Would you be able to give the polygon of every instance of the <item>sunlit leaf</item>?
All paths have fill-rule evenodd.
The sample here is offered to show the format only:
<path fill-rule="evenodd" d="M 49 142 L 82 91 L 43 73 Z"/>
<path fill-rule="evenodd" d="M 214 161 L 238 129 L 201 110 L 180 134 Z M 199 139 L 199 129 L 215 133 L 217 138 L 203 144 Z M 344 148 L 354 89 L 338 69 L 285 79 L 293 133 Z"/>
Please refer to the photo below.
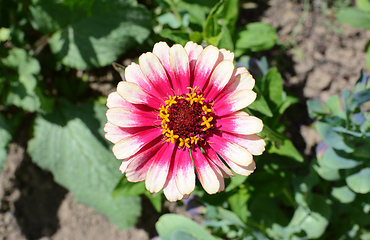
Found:
<path fill-rule="evenodd" d="M 102 124 L 95 116 L 105 115 L 106 107 L 102 106 L 95 106 L 91 103 L 75 106 L 65 101 L 59 101 L 58 107 L 53 113 L 45 115 L 37 115 L 34 127 L 34 136 L 28 143 L 28 152 L 32 158 L 32 160 L 42 168 L 52 172 L 55 181 L 72 191 L 77 201 L 82 202 L 93 207 L 100 213 L 104 214 L 114 223 L 123 228 L 127 228 L 135 224 L 137 219 L 140 214 L 140 199 L 137 197 L 118 197 L 114 200 L 111 193 L 120 180 L 121 174 L 118 169 L 120 162 L 116 160 L 110 150 L 106 147 L 106 143 L 98 129 L 102 129 Z"/>
<path fill-rule="evenodd" d="M 361 28 L 370 29 L 370 14 L 367 12 L 354 8 L 342 8 L 336 15 L 337 20 L 342 23 L 346 23 L 352 25 L 350 26 Z"/>
<path fill-rule="evenodd" d="M 53 34 L 49 40 L 50 47 L 53 53 L 66 65 L 73 68 L 86 69 L 92 67 L 104 66 L 112 63 L 121 54 L 136 43 L 141 44 L 149 36 L 151 27 L 151 18 L 149 13 L 145 8 L 138 5 L 133 1 L 111 1 L 95 0 L 90 11 L 86 11 L 82 6 L 76 5 L 72 8 L 68 6 L 63 5 L 61 1 L 53 0 L 39 0 L 30 7 L 31 17 L 31 23 L 34 28 L 45 34 Z"/>
<path fill-rule="evenodd" d="M 338 152 L 332 148 L 328 148 L 320 161 L 330 168 L 335 169 L 344 169 L 353 168 L 362 164 L 362 162 L 351 159 L 351 156 L 347 154 Z"/>
<path fill-rule="evenodd" d="M 12 48 L 14 49 L 9 50 L 9 55 L 5 58 L 0 61 L 4 65 L 4 69 L 0 69 L 0 84 L 2 77 L 7 83 L 2 91 L 1 89 L 0 92 L 3 96 L 3 103 L 5 106 L 14 105 L 23 109 L 33 112 L 39 110 L 41 104 L 38 96 L 35 92 L 37 81 L 35 75 L 39 73 L 40 69 L 40 66 L 38 61 L 27 53 L 24 49 Z"/>
<path fill-rule="evenodd" d="M 175 214 L 166 214 L 161 216 L 155 226 L 158 233 L 161 238 L 166 238 L 171 239 L 173 233 L 180 230 L 186 233 L 191 236 L 197 240 L 215 240 L 215 238 L 208 233 L 205 229 L 197 224 L 191 220 L 183 216 Z"/>
<path fill-rule="evenodd" d="M 317 122 L 316 123 L 316 128 L 317 130 L 323 138 L 326 143 L 330 146 L 334 148 L 339 150 L 343 150 L 347 152 L 352 152 L 354 151 L 352 147 L 348 146 L 341 135 L 335 132 L 330 124 L 323 122 L 319 121 Z"/>
<path fill-rule="evenodd" d="M 355 199 L 356 195 L 355 193 L 350 190 L 347 186 L 344 186 L 340 187 L 334 187 L 331 192 L 331 195 L 340 201 L 340 202 L 345 203 L 349 203 L 353 201 Z"/>
<path fill-rule="evenodd" d="M 120 196 L 136 196 L 142 194 L 146 192 L 145 186 L 145 182 L 144 181 L 136 183 L 130 182 L 129 182 L 125 176 L 122 176 L 121 180 L 119 182 L 112 193 L 114 198 L 116 198 Z"/>
<path fill-rule="evenodd" d="M 328 226 L 331 215 L 331 210 L 324 197 L 313 193 L 311 201 L 309 203 L 309 215 L 305 217 L 300 226 L 306 233 L 308 238 L 310 239 L 314 239 L 318 238 L 324 233 L 327 226 Z"/>
<path fill-rule="evenodd" d="M 364 168 L 358 172 L 347 177 L 346 180 L 347 185 L 351 188 L 350 189 L 357 193 L 360 193 L 365 194 L 369 192 L 370 192 L 370 168 Z"/>
<path fill-rule="evenodd" d="M 256 23 L 251 23 L 245 26 L 245 28 L 237 34 L 236 43 L 236 47 L 239 51 L 239 54 L 235 54 L 238 56 L 242 55 L 246 50 L 255 51 L 253 52 L 266 50 L 272 48 L 278 41 L 278 37 L 276 32 L 274 28 L 270 25 L 265 23 L 259 22 L 254 22 Z"/>

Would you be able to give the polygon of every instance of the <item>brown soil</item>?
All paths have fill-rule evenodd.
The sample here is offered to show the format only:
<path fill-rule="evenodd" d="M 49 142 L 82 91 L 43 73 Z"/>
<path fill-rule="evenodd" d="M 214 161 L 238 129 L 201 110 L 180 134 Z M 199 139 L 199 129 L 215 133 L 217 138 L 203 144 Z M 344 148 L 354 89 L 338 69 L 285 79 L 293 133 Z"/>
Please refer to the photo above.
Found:
<path fill-rule="evenodd" d="M 334 31 L 337 26 L 332 17 L 330 11 L 322 12 L 322 2 L 318 0 L 309 6 L 306 17 L 304 13 L 304 5 L 293 1 L 279 0 L 271 0 L 259 20 L 270 24 L 277 30 L 282 44 L 292 46 L 286 51 L 282 51 L 280 47 L 270 52 L 276 61 L 271 62 L 278 66 L 284 78 L 285 90 L 294 94 L 301 99 L 299 103 L 291 109 L 288 124 L 292 127 L 288 134 L 300 151 L 310 158 L 313 154 L 312 149 L 321 139 L 316 132 L 309 126 L 311 122 L 306 112 L 306 100 L 314 98 L 325 100 L 332 94 L 338 94 L 343 89 L 352 89 L 361 69 L 365 67 L 365 54 L 363 50 L 366 43 L 370 38 L 370 32 L 352 28 L 348 26 L 339 26 L 344 33 L 338 33 Z M 54 182 L 51 174 L 42 170 L 35 165 L 25 151 L 27 140 L 27 130 L 29 123 L 25 122 L 9 146 L 9 151 L 4 168 L 0 176 L 0 240 L 46 239 L 55 240 L 72 239 L 107 240 L 119 239 L 130 240 L 146 240 L 155 236 L 154 224 L 159 216 L 147 201 L 143 200 L 143 213 L 138 224 L 127 230 L 122 230 L 109 223 L 107 218 L 97 213 L 91 208 L 75 202 L 72 194 L 66 189 Z M 117 82 L 118 75 L 107 74 L 105 78 L 91 78 L 94 83 L 92 87 L 106 94 L 112 90 L 112 79 Z M 185 214 L 183 208 L 177 208 L 175 204 L 165 203 L 164 212 L 179 212 Z"/>

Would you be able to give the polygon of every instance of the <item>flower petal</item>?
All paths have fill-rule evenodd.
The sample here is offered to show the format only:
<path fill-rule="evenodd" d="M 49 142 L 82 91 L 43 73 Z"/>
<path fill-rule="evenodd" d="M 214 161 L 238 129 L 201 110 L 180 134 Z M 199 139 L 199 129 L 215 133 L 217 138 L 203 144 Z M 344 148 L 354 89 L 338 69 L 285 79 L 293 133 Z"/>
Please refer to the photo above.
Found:
<path fill-rule="evenodd" d="M 112 150 L 114 154 L 117 159 L 125 159 L 130 157 L 139 151 L 144 146 L 152 141 L 157 138 L 161 138 L 161 132 L 159 128 L 150 128 L 150 129 L 139 132 L 131 136 L 129 136 L 121 140 L 114 145 Z"/>
<path fill-rule="evenodd" d="M 108 140 L 115 144 L 116 143 L 124 138 L 125 138 L 144 130 L 147 130 L 147 128 L 123 128 L 115 125 L 109 122 L 107 122 L 104 127 L 104 131 L 106 132 L 105 137 Z"/>
<path fill-rule="evenodd" d="M 126 172 L 126 176 L 129 182 L 139 182 L 145 180 L 148 171 L 153 161 L 153 157 L 158 151 L 162 145 L 162 142 L 158 142 L 153 146 L 151 146 L 145 149 L 141 149 L 137 154 L 130 158 L 131 162 L 127 167 Z"/>
<path fill-rule="evenodd" d="M 145 182 L 145 187 L 146 185 L 147 190 L 153 193 L 155 192 L 159 192 L 163 187 L 166 181 L 172 160 L 172 157 L 174 149 L 175 144 L 165 142 L 155 155 L 154 157 L 153 155 L 153 161 L 151 166 L 149 170 L 148 171 Z"/>
<path fill-rule="evenodd" d="M 128 102 L 117 93 L 119 92 L 113 92 L 108 95 L 107 102 L 106 106 L 109 108 L 120 107 L 126 107 L 132 104 Z"/>
<path fill-rule="evenodd" d="M 188 87 L 190 87 L 190 77 L 189 60 L 188 56 L 186 52 L 182 46 L 178 44 L 175 44 L 174 46 L 170 48 L 170 61 L 176 80 L 176 81 L 179 85 L 180 88 L 178 90 L 174 85 L 174 89 L 175 93 L 179 92 L 179 94 L 183 94 L 188 92 L 187 86 Z"/>
<path fill-rule="evenodd" d="M 237 144 L 247 149 L 251 154 L 256 155 L 261 155 L 265 150 L 266 143 L 265 142 L 260 136 L 256 135 L 248 135 L 230 134 L 226 132 L 222 132 L 222 137 L 236 143 Z"/>
<path fill-rule="evenodd" d="M 205 155 L 221 170 L 224 177 L 227 178 L 233 177 L 234 175 L 230 169 L 222 162 L 214 150 L 207 144 L 203 148 L 206 154 Z"/>
<path fill-rule="evenodd" d="M 170 58 L 170 48 L 167 44 L 166 42 L 159 42 L 154 45 L 153 52 L 158 58 L 162 64 L 170 79 L 172 83 L 173 87 L 175 93 L 178 93 L 179 89 L 181 89 L 181 85 L 176 78 L 175 75 L 173 68 L 171 67 Z"/>
<path fill-rule="evenodd" d="M 221 116 L 227 115 L 242 109 L 248 106 L 252 103 L 253 103 L 256 98 L 256 93 L 251 90 L 246 89 L 246 90 L 239 91 L 228 97 L 222 101 L 220 101 L 214 104 L 214 111 L 216 115 Z"/>
<path fill-rule="evenodd" d="M 263 121 L 258 118 L 254 116 L 250 116 L 246 113 L 241 111 L 219 118 L 221 119 L 217 119 L 217 127 L 219 130 L 237 134 L 249 135 L 261 132 L 263 128 Z"/>
<path fill-rule="evenodd" d="M 125 72 L 125 78 L 127 82 L 135 83 L 148 93 L 149 93 L 158 98 L 161 98 L 162 96 L 155 88 L 152 84 L 146 77 L 142 71 L 139 65 L 135 63 L 131 63 L 130 65 L 126 67 Z"/>
<path fill-rule="evenodd" d="M 166 182 L 163 188 L 163 192 L 167 199 L 171 202 L 175 202 L 175 201 L 183 199 L 184 195 L 179 190 L 176 183 L 174 168 L 174 164 L 171 164 L 168 174 Z"/>
<path fill-rule="evenodd" d="M 225 161 L 234 172 L 240 175 L 247 176 L 248 176 L 252 173 L 253 173 L 256 167 L 255 163 L 253 160 L 248 166 L 244 166 L 237 164 L 234 162 L 228 159 L 224 159 Z"/>
<path fill-rule="evenodd" d="M 121 171 L 122 175 L 126 170 L 128 166 L 134 159 L 135 158 L 128 158 L 130 159 L 123 160 L 119 168 L 119 170 Z"/>
<path fill-rule="evenodd" d="M 129 102 L 135 104 L 144 104 L 156 109 L 158 109 L 161 105 L 161 101 L 157 98 L 148 93 L 141 88 L 141 87 L 134 83 L 120 81 L 117 87 L 117 91 L 122 98 L 123 98 Z"/>
<path fill-rule="evenodd" d="M 170 81 L 167 76 L 166 72 L 163 66 L 157 56 L 150 52 L 143 54 L 139 57 L 139 64 L 141 69 L 144 74 L 149 80 L 155 88 L 162 96 L 163 98 L 173 93 L 172 91 L 172 87 Z"/>
<path fill-rule="evenodd" d="M 193 75 L 196 62 L 200 54 L 203 50 L 203 48 L 202 46 L 195 43 L 191 41 L 190 41 L 188 42 L 187 42 L 184 48 L 186 51 L 189 57 L 189 65 L 191 76 Z"/>
<path fill-rule="evenodd" d="M 183 194 L 189 194 L 194 190 L 195 186 L 195 175 L 193 163 L 191 158 L 190 153 L 188 150 L 184 150 L 178 149 L 175 158 L 174 170 L 176 174 L 175 175 L 176 182 L 178 190 Z"/>
<path fill-rule="evenodd" d="M 129 108 L 125 108 L 119 107 L 121 108 L 111 108 L 107 110 L 106 114 L 108 121 L 109 122 L 120 127 L 137 127 L 150 126 L 154 126 L 154 122 L 157 120 L 156 115 L 152 112 L 143 111 L 133 107 Z"/>
<path fill-rule="evenodd" d="M 220 52 L 223 56 L 223 60 L 230 60 L 232 63 L 234 59 L 234 53 L 228 50 L 224 49 L 221 49 L 219 50 Z"/>
<path fill-rule="evenodd" d="M 209 145 L 220 155 L 225 159 L 226 158 L 240 165 L 244 166 L 248 166 L 253 161 L 252 154 L 248 152 L 245 148 L 227 139 L 225 139 L 215 134 L 213 136 L 209 138 Z"/>
<path fill-rule="evenodd" d="M 192 85 L 193 88 L 197 87 L 200 89 L 204 90 L 205 87 L 208 82 L 208 79 L 212 72 L 219 57 L 220 52 L 219 52 L 218 48 L 215 47 L 211 45 L 209 45 L 202 51 L 197 60 L 196 65 L 194 71 L 194 81 Z"/>
<path fill-rule="evenodd" d="M 247 71 L 247 69 L 243 67 L 238 67 L 240 68 L 235 69 L 233 74 L 229 82 L 215 100 L 215 103 L 221 102 L 233 94 L 239 91 L 247 89 L 251 90 L 253 89 L 255 85 L 255 81 L 251 74 Z"/>
<path fill-rule="evenodd" d="M 205 92 L 205 94 L 209 100 L 213 100 L 223 89 L 230 80 L 231 77 L 234 71 L 234 63 L 229 60 L 225 60 L 218 64 L 217 66 L 212 73 L 211 78 L 210 76 L 209 84 Z"/>
<path fill-rule="evenodd" d="M 206 158 L 201 152 L 200 149 L 193 149 L 192 151 L 192 155 L 198 178 L 206 192 L 210 194 L 213 194 L 218 192 L 219 190 L 221 185 L 220 180 L 218 176 L 210 165 L 209 161 Z"/>

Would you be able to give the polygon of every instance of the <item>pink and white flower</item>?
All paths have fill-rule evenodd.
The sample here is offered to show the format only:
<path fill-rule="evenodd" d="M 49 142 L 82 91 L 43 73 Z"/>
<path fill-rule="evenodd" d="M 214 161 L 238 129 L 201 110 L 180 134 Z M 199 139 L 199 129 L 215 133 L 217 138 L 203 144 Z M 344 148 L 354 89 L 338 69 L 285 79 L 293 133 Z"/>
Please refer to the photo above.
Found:
<path fill-rule="evenodd" d="M 196 173 L 200 182 L 207 193 L 213 194 L 224 190 L 224 178 L 233 177 L 233 172 L 246 176 L 252 173 L 256 167 L 252 156 L 262 154 L 265 148 L 265 141 L 255 134 L 262 131 L 263 125 L 261 120 L 242 111 L 256 99 L 256 93 L 252 91 L 256 81 L 244 67 L 234 68 L 233 60 L 234 54 L 224 49 L 219 49 L 211 45 L 205 48 L 190 41 L 184 46 L 176 44 L 170 48 L 165 42 L 158 42 L 152 51 L 139 56 L 139 64 L 133 63 L 125 69 L 125 80 L 118 84 L 117 91 L 110 94 L 107 100 L 107 122 L 104 129 L 108 140 L 114 143 L 113 152 L 117 159 L 123 159 L 119 170 L 126 175 L 128 181 L 134 182 L 145 181 L 146 189 L 153 193 L 162 190 L 169 201 L 176 201 L 188 197 L 195 187 Z"/>

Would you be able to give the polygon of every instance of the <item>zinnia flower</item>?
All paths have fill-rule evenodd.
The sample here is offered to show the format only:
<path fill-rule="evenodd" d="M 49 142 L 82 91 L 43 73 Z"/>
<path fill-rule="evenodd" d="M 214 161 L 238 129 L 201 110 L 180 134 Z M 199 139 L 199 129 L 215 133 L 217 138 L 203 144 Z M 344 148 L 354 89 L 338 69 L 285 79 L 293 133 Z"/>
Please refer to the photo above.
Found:
<path fill-rule="evenodd" d="M 117 91 L 110 94 L 107 100 L 107 122 L 104 129 L 108 140 L 114 143 L 113 152 L 117 159 L 123 159 L 119 170 L 126 175 L 128 181 L 137 182 L 145 180 L 145 187 L 152 193 L 162 190 L 169 201 L 175 201 L 188 197 L 195 187 L 195 170 L 201 184 L 207 193 L 213 194 L 224 190 L 224 178 L 233 177 L 233 172 L 246 176 L 252 173 L 256 167 L 252 155 L 260 155 L 264 151 L 265 143 L 263 139 L 255 134 L 262 131 L 263 125 L 261 120 L 242 111 L 256 99 L 256 93 L 252 91 L 255 81 L 248 71 L 243 67 L 235 69 L 233 62 L 234 54 L 224 49 L 219 49 L 211 45 L 205 48 L 190 41 L 184 46 L 176 44 L 170 48 L 164 41 L 154 45 L 153 52 L 144 53 L 139 58 L 139 64 L 133 63 L 125 69 L 125 80 L 118 84 Z"/>

